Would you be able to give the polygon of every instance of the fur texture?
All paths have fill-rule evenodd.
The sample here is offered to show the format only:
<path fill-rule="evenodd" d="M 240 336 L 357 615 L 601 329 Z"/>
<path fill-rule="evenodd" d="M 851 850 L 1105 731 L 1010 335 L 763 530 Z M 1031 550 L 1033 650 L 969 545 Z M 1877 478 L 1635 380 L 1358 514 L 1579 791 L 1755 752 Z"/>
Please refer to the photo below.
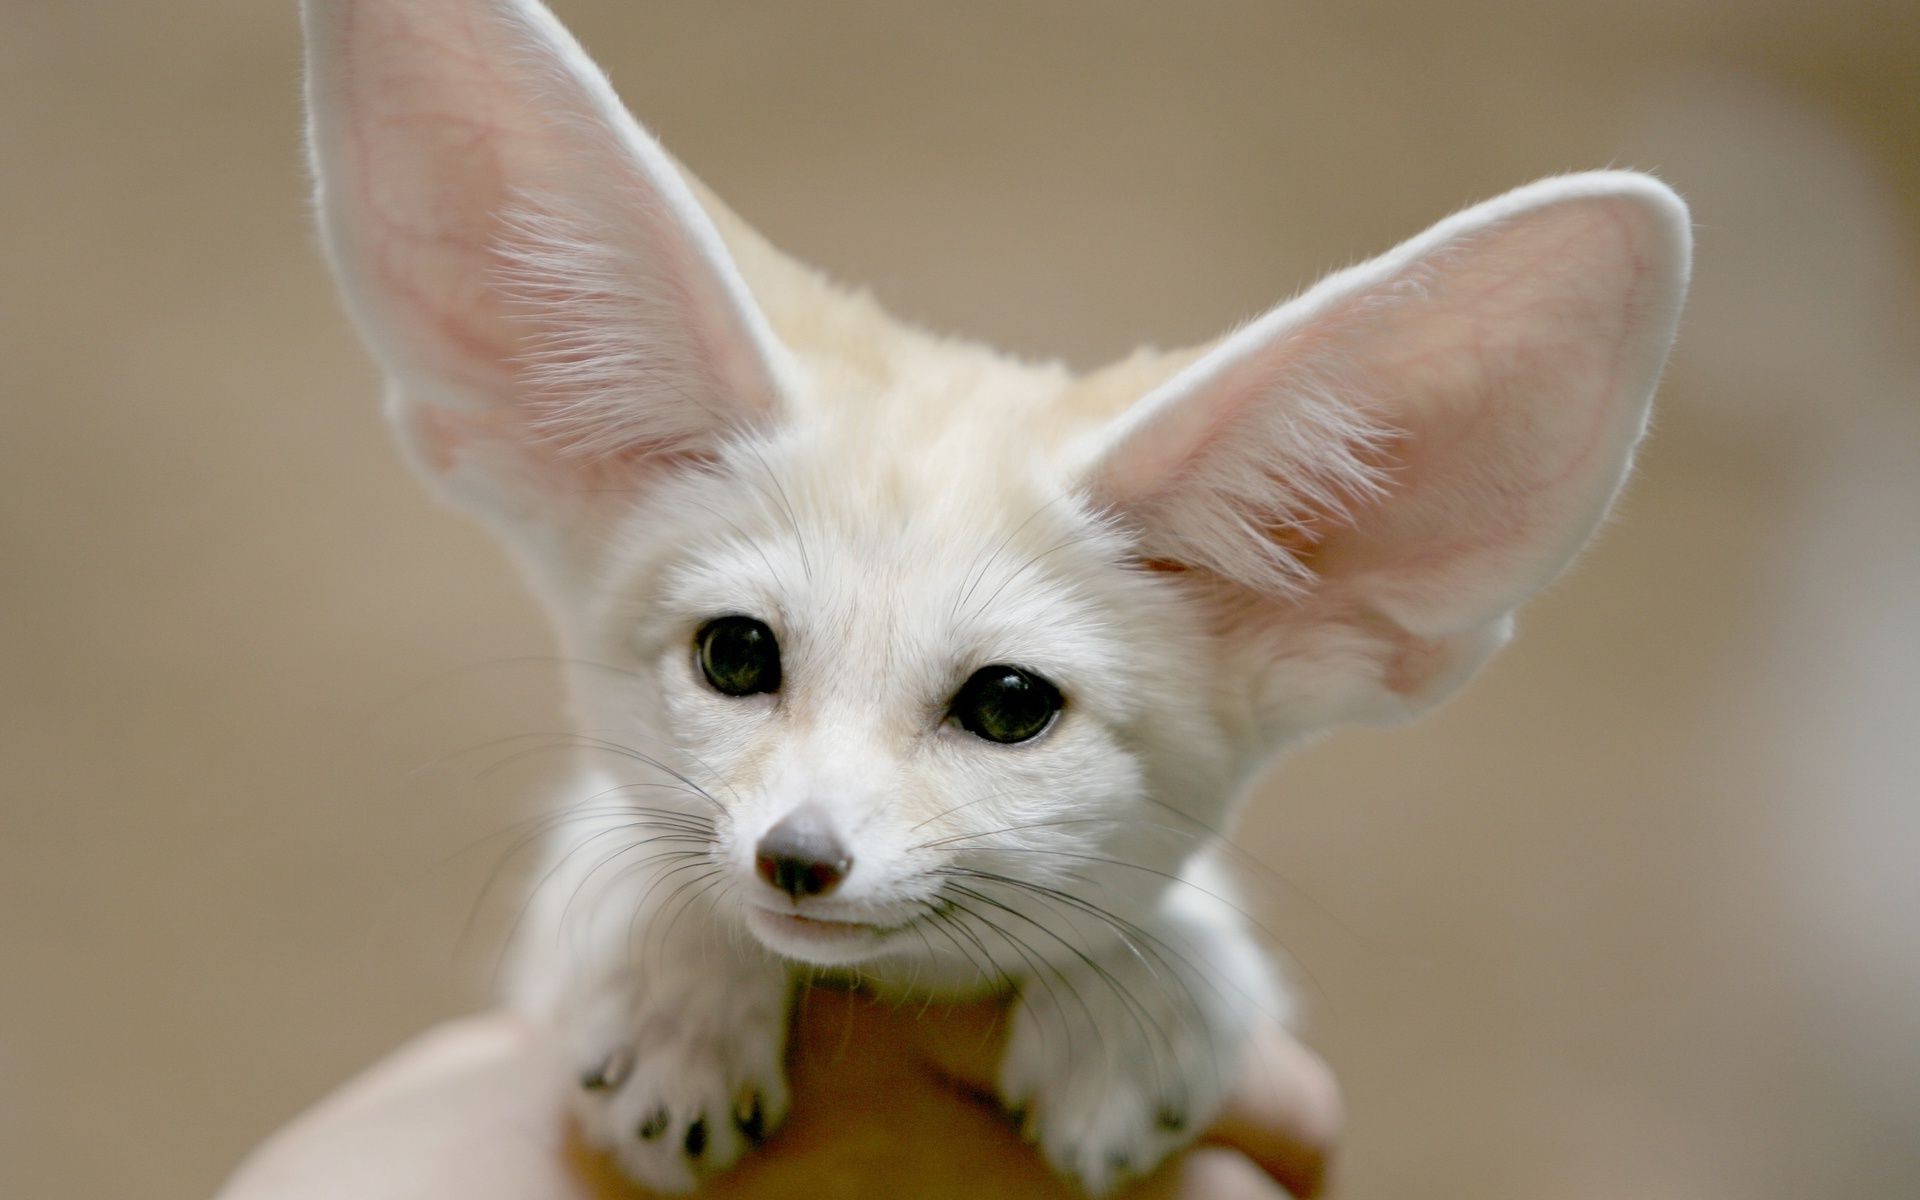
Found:
<path fill-rule="evenodd" d="M 915 330 L 776 253 L 689 179 L 629 117 L 574 41 L 534 0 L 306 0 L 310 132 L 323 234 L 351 314 L 390 378 L 388 412 L 418 468 L 442 496 L 487 520 L 526 567 L 562 639 L 584 753 L 575 786 L 557 801 L 555 850 L 520 947 L 516 999 L 547 1021 L 581 1088 L 583 1127 L 648 1186 L 681 1190 L 732 1161 L 784 1115 L 783 1045 L 795 979 L 824 970 L 905 994 L 1009 993 L 1011 1027 L 999 1089 L 1055 1165 L 1096 1192 L 1153 1165 L 1214 1115 L 1249 1022 L 1286 1014 L 1284 995 L 1232 906 L 1211 854 L 1249 776 L 1278 746 L 1343 721 L 1397 719 L 1425 709 L 1459 684 L 1507 637 L 1513 609 L 1558 573 L 1599 522 L 1625 474 L 1677 321 L 1690 252 L 1684 206 L 1651 178 L 1612 171 L 1544 181 L 1456 215 L 1383 257 L 1339 274 L 1202 351 L 1135 357 L 1084 377 Z M 1065 704 L 1039 736 L 1003 745 L 969 732 L 951 710 L 963 682 L 996 663 L 1050 680 Z M 704 675 L 694 641 L 708 621 L 754 617 L 778 639 L 782 682 L 763 694 L 723 695 Z M 762 865 L 769 832 L 798 812 L 844 848 L 849 866 L 820 894 L 771 887 Z"/>

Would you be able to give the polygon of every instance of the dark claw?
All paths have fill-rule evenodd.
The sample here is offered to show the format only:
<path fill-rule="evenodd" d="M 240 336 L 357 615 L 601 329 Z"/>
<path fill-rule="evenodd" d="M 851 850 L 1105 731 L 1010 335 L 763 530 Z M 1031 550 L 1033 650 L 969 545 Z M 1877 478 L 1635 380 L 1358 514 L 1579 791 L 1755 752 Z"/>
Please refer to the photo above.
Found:
<path fill-rule="evenodd" d="M 1159 1128 L 1170 1133 L 1176 1133 L 1182 1131 L 1186 1125 L 1186 1115 L 1181 1111 L 1171 1107 L 1166 1107 L 1159 1110 L 1156 1118 Z"/>
<path fill-rule="evenodd" d="M 643 1140 L 654 1140 L 665 1132 L 670 1122 L 670 1115 L 665 1107 L 657 1109 L 640 1124 L 637 1130 L 638 1137 Z"/>
<path fill-rule="evenodd" d="M 1109 1154 L 1106 1160 L 1106 1165 L 1116 1180 L 1126 1177 L 1132 1172 L 1132 1164 L 1128 1155 L 1122 1151 L 1117 1151 Z"/>
<path fill-rule="evenodd" d="M 634 1061 L 633 1052 L 628 1048 L 623 1047 L 610 1053 L 599 1066 L 583 1073 L 579 1081 L 583 1089 L 591 1091 L 604 1090 L 620 1086 L 630 1072 Z"/>
<path fill-rule="evenodd" d="M 741 1105 L 737 1103 L 734 1116 L 737 1126 L 750 1144 L 759 1145 L 766 1136 L 764 1111 L 760 1094 L 756 1091 L 750 1094 Z"/>
<path fill-rule="evenodd" d="M 701 1157 L 707 1144 L 707 1133 L 704 1117 L 693 1121 L 687 1128 L 684 1145 L 687 1155 L 694 1158 Z"/>

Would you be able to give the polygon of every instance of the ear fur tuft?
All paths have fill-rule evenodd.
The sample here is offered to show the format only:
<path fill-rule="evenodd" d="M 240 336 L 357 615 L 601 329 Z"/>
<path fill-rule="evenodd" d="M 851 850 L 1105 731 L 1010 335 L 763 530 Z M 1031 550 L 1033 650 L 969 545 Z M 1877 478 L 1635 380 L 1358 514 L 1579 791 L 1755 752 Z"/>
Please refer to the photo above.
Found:
<path fill-rule="evenodd" d="M 1284 373 L 1272 369 L 1231 384 L 1219 378 L 1229 372 L 1202 362 L 1130 413 L 1092 494 L 1103 509 L 1125 513 L 1144 560 L 1202 568 L 1260 593 L 1297 594 L 1311 583 L 1310 553 L 1331 527 L 1349 519 L 1354 506 L 1385 494 L 1390 467 L 1386 453 L 1396 435 L 1338 385 L 1334 372 L 1296 366 Z M 1241 399 L 1212 412 L 1173 413 L 1188 388 L 1232 387 Z M 1257 321 L 1227 340 L 1262 334 Z"/>
<path fill-rule="evenodd" d="M 1339 273 L 1224 339 L 1120 418 L 1086 479 L 1092 498 L 1134 527 L 1144 556 L 1198 569 L 1239 590 L 1236 613 L 1257 610 L 1288 658 L 1316 661 L 1323 693 L 1388 697 L 1372 711 L 1433 702 L 1498 646 L 1514 608 L 1555 577 L 1593 532 L 1625 476 L 1677 323 L 1691 257 L 1685 205 L 1657 180 L 1627 172 L 1599 172 L 1543 181 L 1460 213 L 1379 258 Z M 1355 686 L 1333 686 L 1337 658 Z"/>
<path fill-rule="evenodd" d="M 690 383 L 716 366 L 691 329 L 663 336 L 673 325 L 667 307 L 694 303 L 647 261 L 619 247 L 607 222 L 581 205 L 550 197 L 515 207 L 504 214 L 494 277 L 508 307 L 523 321 L 529 335 L 514 359 L 529 404 L 532 434 L 567 454 L 591 459 L 631 454 L 672 453 L 701 446 L 718 429 L 771 416 L 771 406 L 764 403 L 735 418 L 722 418 Z M 715 394 L 729 394 L 729 380 L 713 384 Z"/>
<path fill-rule="evenodd" d="M 416 464 L 443 496 L 490 517 L 507 516 L 513 535 L 583 522 L 605 508 L 594 499 L 632 489 L 640 478 L 633 468 L 709 452 L 738 431 L 773 421 L 799 386 L 798 371 L 752 299 L 709 217 L 665 151 L 627 114 L 599 69 L 537 0 L 304 0 L 310 145 L 323 238 L 350 312 L 391 381 L 389 411 Z"/>

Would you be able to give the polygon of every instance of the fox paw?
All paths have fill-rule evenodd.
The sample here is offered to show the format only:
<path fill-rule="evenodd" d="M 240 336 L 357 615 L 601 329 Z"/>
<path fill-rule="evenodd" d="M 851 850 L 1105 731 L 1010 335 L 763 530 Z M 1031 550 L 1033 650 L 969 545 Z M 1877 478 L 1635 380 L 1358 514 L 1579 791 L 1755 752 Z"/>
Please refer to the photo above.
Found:
<path fill-rule="evenodd" d="M 999 1090 L 1003 1104 L 1020 1117 L 1024 1133 L 1054 1169 L 1097 1197 L 1154 1169 L 1165 1157 L 1189 1143 L 1218 1113 L 1238 1030 L 1209 1028 L 1190 1005 L 1102 994 L 1098 983 L 1062 1005 L 1051 995 L 1025 996 L 1015 1005 L 1009 1040 L 1000 1071 Z"/>
<path fill-rule="evenodd" d="M 609 1153 L 635 1182 L 660 1193 L 691 1191 L 703 1177 L 728 1168 L 775 1129 L 785 1117 L 789 1102 L 784 1066 L 788 995 L 785 974 L 777 969 L 756 980 L 691 978 L 680 984 L 654 977 L 637 993 L 617 986 L 585 1003 L 567 1039 L 578 1072 L 574 1106 L 586 1142 Z"/>

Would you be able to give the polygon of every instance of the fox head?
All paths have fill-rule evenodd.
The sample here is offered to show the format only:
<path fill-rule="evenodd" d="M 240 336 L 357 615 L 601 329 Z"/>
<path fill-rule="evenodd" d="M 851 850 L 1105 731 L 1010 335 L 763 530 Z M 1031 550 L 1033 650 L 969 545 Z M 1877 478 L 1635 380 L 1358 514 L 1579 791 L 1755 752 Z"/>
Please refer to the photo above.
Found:
<path fill-rule="evenodd" d="M 1172 870 L 1199 842 L 1147 832 L 1220 827 L 1251 769 L 1276 747 L 1342 722 L 1404 719 L 1457 688 L 1508 636 L 1514 609 L 1556 576 L 1600 522 L 1624 477 L 1675 329 L 1690 260 L 1686 209 L 1665 186 L 1641 174 L 1607 172 L 1552 178 L 1459 213 L 1375 260 L 1344 270 L 1202 349 L 1137 356 L 1083 375 L 915 330 L 776 252 L 690 179 L 634 121 L 567 32 L 534 0 L 341 0 L 307 5 L 311 142 L 325 245 L 353 318 L 388 377 L 387 412 L 410 459 L 439 496 L 485 520 L 524 566 L 559 630 L 579 727 L 672 775 L 746 925 L 777 951 L 828 963 L 885 953 L 885 936 L 959 864 L 1057 880 L 1086 859 Z M 827 937 L 788 918 L 859 924 L 873 937 Z"/>

